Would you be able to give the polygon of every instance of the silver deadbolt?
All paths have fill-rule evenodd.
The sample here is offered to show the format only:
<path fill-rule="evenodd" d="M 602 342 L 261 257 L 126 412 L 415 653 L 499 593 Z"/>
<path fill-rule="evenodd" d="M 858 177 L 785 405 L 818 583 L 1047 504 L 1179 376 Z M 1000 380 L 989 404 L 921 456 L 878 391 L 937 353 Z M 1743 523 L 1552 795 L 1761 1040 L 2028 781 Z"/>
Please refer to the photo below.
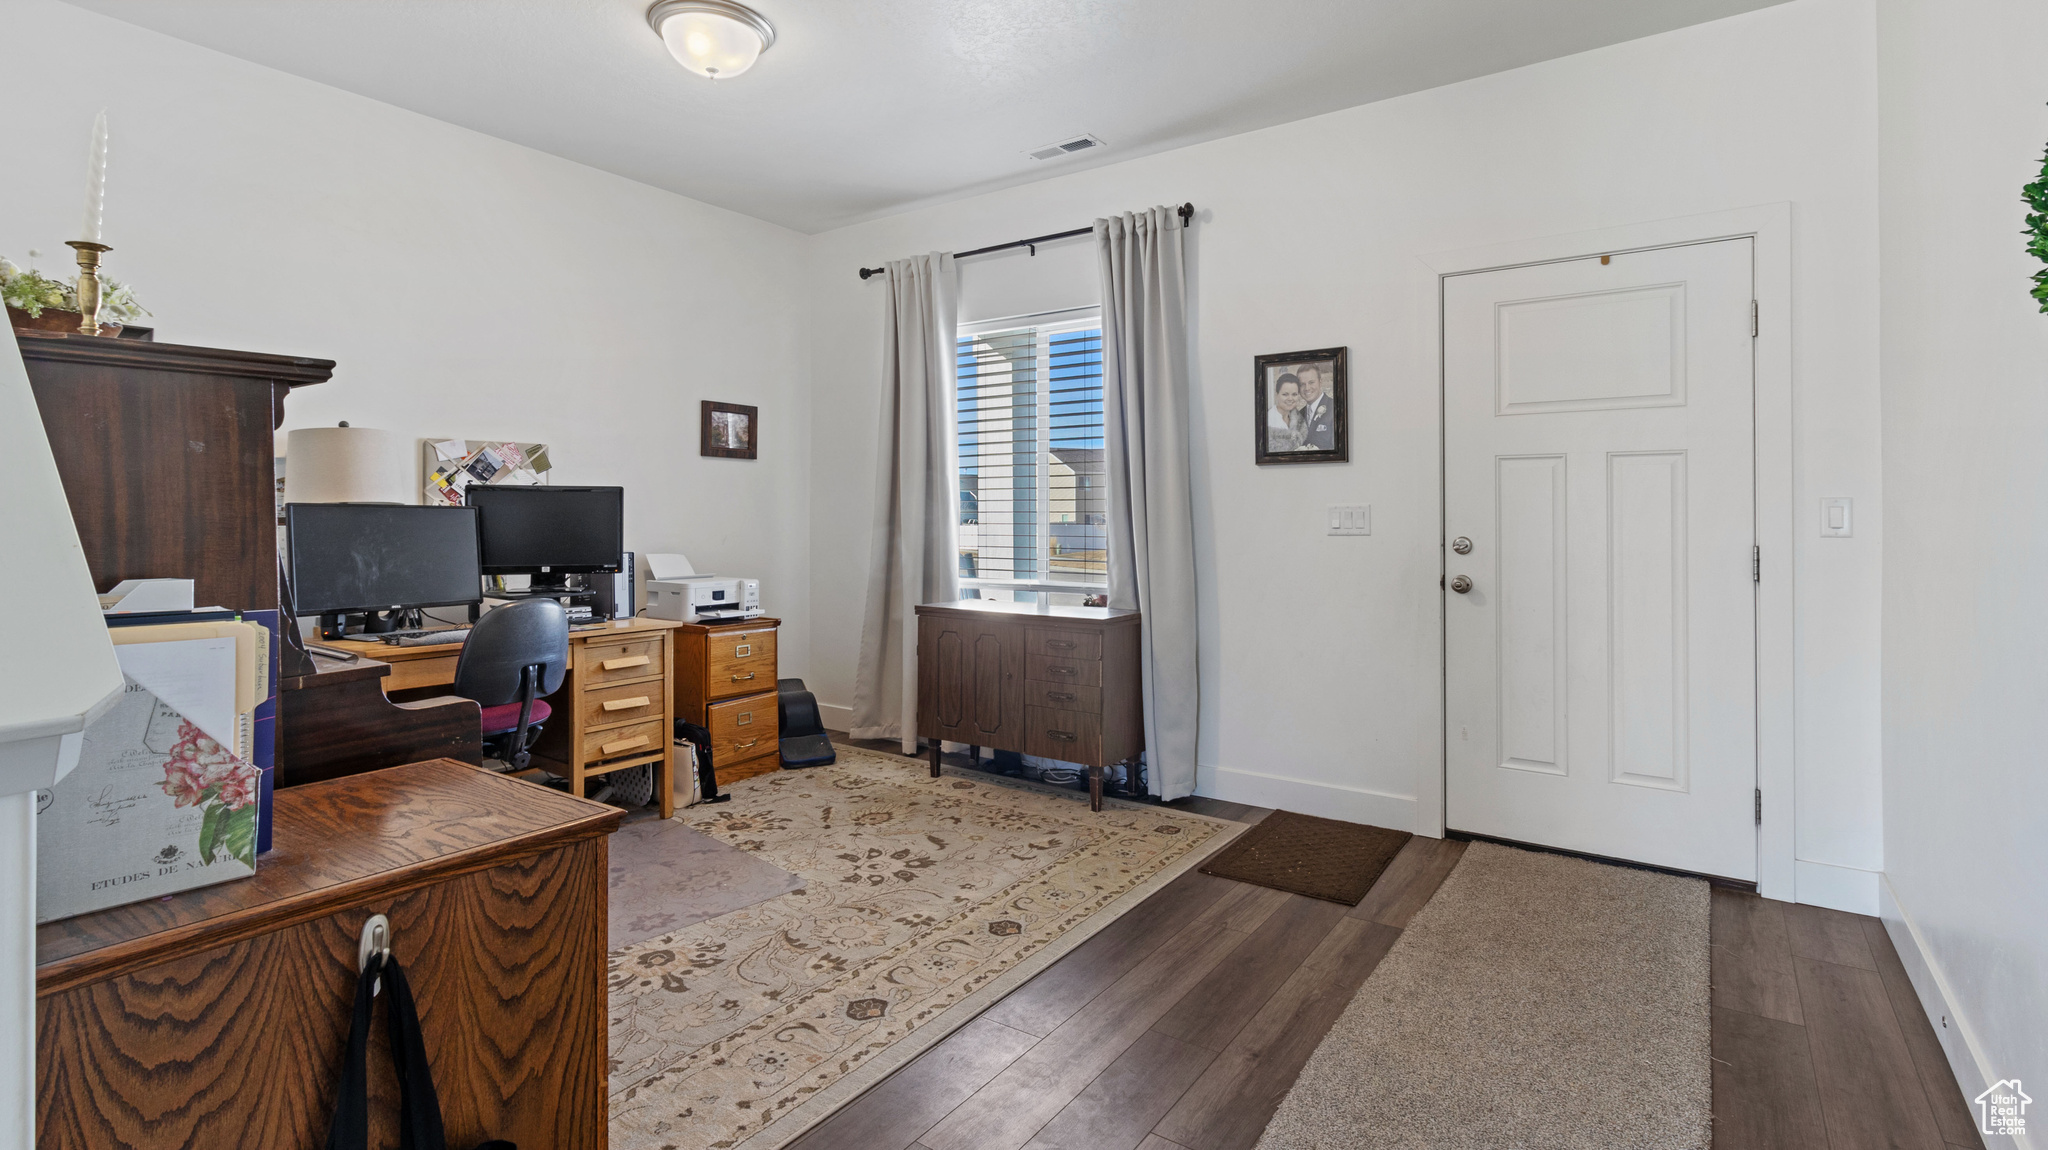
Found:
<path fill-rule="evenodd" d="M 1460 536 L 1453 540 L 1451 547 L 1453 551 L 1461 555 L 1469 554 L 1474 546 L 1468 537 Z"/>
<path fill-rule="evenodd" d="M 1449 586 L 1455 593 L 1466 594 L 1472 589 L 1472 581 L 1466 576 L 1461 574 L 1453 578 Z"/>

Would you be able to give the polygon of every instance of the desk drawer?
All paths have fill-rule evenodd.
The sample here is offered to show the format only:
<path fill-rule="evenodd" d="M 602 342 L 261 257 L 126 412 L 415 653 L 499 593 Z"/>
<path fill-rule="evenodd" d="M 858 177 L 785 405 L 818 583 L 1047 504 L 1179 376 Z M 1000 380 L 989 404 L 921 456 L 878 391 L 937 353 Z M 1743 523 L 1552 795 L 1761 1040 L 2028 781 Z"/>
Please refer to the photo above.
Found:
<path fill-rule="evenodd" d="M 1095 715 L 1102 714 L 1102 689 L 1097 687 L 1031 681 L 1026 683 L 1025 700 L 1028 706 L 1084 712 Z"/>
<path fill-rule="evenodd" d="M 737 763 L 779 751 L 779 720 L 777 695 L 771 691 L 715 703 L 707 707 L 707 727 L 710 732 L 714 765 L 721 769 Z"/>
<path fill-rule="evenodd" d="M 672 737 L 672 732 L 664 733 L 662 722 L 657 718 L 649 721 L 585 732 L 583 739 L 583 755 L 586 762 L 590 763 L 627 756 L 638 756 L 659 752 Z"/>
<path fill-rule="evenodd" d="M 656 677 L 664 673 L 663 636 L 658 635 L 622 642 L 592 643 L 581 646 L 575 662 L 575 668 L 585 689 L 609 683 Z"/>
<path fill-rule="evenodd" d="M 776 628 L 715 631 L 706 638 L 707 677 L 706 698 L 717 699 L 775 689 L 777 676 Z"/>
<path fill-rule="evenodd" d="M 1102 661 L 1032 654 L 1027 656 L 1027 679 L 1034 682 L 1097 687 L 1101 685 Z"/>
<path fill-rule="evenodd" d="M 630 722 L 659 718 L 663 709 L 663 684 L 655 681 L 589 689 L 581 692 L 582 723 L 586 729 L 614 726 Z"/>
<path fill-rule="evenodd" d="M 1081 660 L 1100 661 L 1102 653 L 1101 636 L 1099 632 L 1077 631 L 1061 631 L 1032 627 L 1026 629 L 1027 637 L 1026 653 L 1030 655 L 1044 655 L 1064 660 Z"/>
<path fill-rule="evenodd" d="M 1025 754 L 1087 764 L 1099 764 L 1101 743 L 1101 720 L 1099 715 L 1034 706 L 1026 706 Z"/>

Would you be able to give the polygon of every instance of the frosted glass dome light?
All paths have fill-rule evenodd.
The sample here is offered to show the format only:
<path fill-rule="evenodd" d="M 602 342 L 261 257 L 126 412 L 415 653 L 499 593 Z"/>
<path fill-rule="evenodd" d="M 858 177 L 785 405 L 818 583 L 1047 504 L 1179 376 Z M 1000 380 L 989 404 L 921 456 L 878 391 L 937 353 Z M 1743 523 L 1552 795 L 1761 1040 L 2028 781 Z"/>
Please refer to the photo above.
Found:
<path fill-rule="evenodd" d="M 745 5 L 727 0 L 661 0 L 648 10 L 647 21 L 661 36 L 672 56 L 688 70 L 715 80 L 729 78 L 744 73 L 775 40 L 775 29 L 764 16 Z"/>

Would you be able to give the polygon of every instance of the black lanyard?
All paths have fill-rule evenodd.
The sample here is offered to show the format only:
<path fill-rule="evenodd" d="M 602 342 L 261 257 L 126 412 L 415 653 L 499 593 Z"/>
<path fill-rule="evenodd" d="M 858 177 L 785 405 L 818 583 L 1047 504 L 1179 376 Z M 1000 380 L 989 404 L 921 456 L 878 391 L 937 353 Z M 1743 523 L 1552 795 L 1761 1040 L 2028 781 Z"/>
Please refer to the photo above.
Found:
<path fill-rule="evenodd" d="M 447 1150 L 442 1118 L 413 997 L 399 962 L 386 950 L 373 955 L 360 974 L 355 994 L 351 1026 L 334 1116 L 327 1144 L 328 1150 L 369 1150 L 367 1079 L 368 1039 L 379 982 L 388 993 L 391 1057 L 400 1082 L 400 1150 Z M 516 1150 L 512 1143 L 489 1140 L 476 1150 Z"/>

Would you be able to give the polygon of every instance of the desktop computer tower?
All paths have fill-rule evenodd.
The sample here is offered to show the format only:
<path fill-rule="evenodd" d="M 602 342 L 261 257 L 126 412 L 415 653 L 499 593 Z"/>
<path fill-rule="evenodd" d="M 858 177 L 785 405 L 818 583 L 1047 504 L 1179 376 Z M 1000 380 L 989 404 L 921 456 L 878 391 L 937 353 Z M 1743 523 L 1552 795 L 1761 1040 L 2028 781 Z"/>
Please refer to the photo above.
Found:
<path fill-rule="evenodd" d="M 631 551 L 622 553 L 619 572 L 615 574 L 597 573 L 586 577 L 596 597 L 595 609 L 598 616 L 605 619 L 631 618 L 635 613 L 637 587 L 636 556 Z"/>

